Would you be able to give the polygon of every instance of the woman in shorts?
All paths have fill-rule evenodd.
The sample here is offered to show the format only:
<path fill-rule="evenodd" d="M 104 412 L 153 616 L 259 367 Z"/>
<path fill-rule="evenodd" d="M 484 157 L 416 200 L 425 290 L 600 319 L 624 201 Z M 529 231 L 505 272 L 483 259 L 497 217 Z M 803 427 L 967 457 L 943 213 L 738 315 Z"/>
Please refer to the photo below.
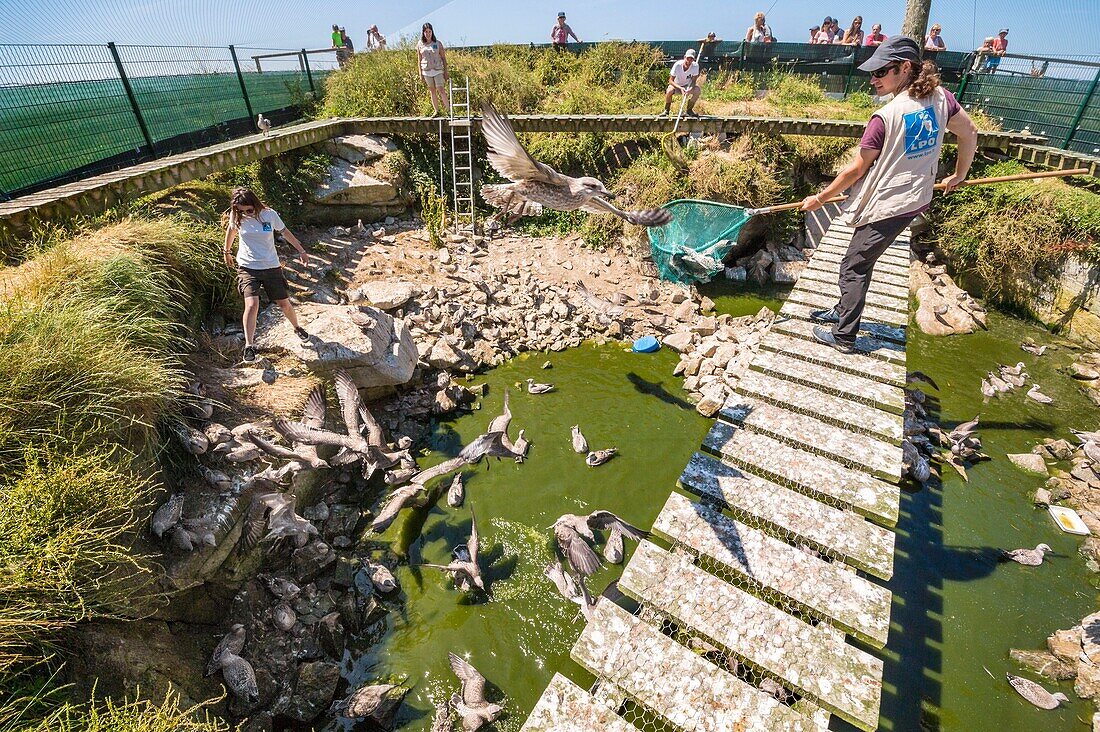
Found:
<path fill-rule="evenodd" d="M 253 362 L 257 359 L 254 341 L 261 289 L 280 307 L 293 328 L 295 334 L 306 344 L 310 336 L 299 324 L 289 297 L 287 285 L 275 245 L 275 232 L 280 233 L 298 251 L 299 259 L 304 266 L 309 265 L 309 256 L 299 241 L 285 226 L 277 212 L 265 206 L 249 188 L 237 187 L 232 194 L 229 208 L 223 215 L 222 220 L 227 229 L 222 253 L 228 267 L 238 269 L 238 289 L 244 299 L 243 326 L 245 335 L 244 362 Z M 239 238 L 239 245 L 235 263 L 232 252 L 233 242 Z"/>
<path fill-rule="evenodd" d="M 444 45 L 436 39 L 432 24 L 427 22 L 423 24 L 421 36 L 417 44 L 417 51 L 421 75 L 429 90 L 435 116 L 441 114 L 446 115 L 449 111 L 449 102 L 446 85 L 449 80 L 449 75 Z"/>

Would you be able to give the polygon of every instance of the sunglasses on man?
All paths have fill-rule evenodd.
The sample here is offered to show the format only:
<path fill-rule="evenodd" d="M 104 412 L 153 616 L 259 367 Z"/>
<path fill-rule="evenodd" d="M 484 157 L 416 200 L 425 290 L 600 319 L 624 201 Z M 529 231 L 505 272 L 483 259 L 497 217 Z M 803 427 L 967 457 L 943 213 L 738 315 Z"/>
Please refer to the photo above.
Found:
<path fill-rule="evenodd" d="M 892 64 L 880 69 L 870 72 L 870 76 L 874 78 L 883 78 L 893 71 L 901 67 L 897 64 Z"/>

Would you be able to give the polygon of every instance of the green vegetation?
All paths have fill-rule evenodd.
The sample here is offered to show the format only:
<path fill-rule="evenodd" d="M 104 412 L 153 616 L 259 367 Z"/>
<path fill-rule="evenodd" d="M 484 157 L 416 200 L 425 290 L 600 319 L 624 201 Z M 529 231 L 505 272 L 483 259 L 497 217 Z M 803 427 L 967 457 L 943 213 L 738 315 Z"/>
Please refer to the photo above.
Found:
<path fill-rule="evenodd" d="M 1043 274 L 1070 252 L 1091 261 L 1100 261 L 1100 195 L 1083 187 L 1076 187 L 1061 178 L 960 188 L 952 194 L 933 198 L 934 236 L 939 245 L 958 262 L 980 277 L 986 293 L 995 299 L 1010 304 L 1015 298 L 1017 279 Z M 1014 161 L 975 167 L 970 177 L 991 177 L 1028 172 L 1023 165 Z"/>

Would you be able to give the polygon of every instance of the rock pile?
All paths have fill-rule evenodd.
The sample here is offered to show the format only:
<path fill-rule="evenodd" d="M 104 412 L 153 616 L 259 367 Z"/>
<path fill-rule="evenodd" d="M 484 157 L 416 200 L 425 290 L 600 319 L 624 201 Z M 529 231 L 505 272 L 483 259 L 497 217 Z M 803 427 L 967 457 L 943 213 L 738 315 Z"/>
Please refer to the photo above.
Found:
<path fill-rule="evenodd" d="M 922 332 L 931 335 L 948 335 L 972 332 L 978 328 L 986 329 L 986 310 L 952 280 L 944 264 L 937 262 L 931 254 L 923 261 L 912 261 L 910 268 L 910 290 L 915 293 L 919 304 L 915 319 Z"/>
<path fill-rule="evenodd" d="M 1080 354 L 1071 365 L 1071 376 L 1080 383 L 1089 397 L 1095 404 L 1100 405 L 1100 352 L 1093 351 Z"/>
<path fill-rule="evenodd" d="M 318 221 L 362 219 L 368 221 L 375 221 L 403 213 L 416 199 L 403 185 L 404 181 L 393 171 L 397 166 L 386 165 L 387 158 L 399 154 L 395 145 L 389 138 L 377 135 L 348 135 L 327 140 L 325 150 L 333 157 L 326 178 L 318 187 L 304 213 L 306 218 Z"/>
<path fill-rule="evenodd" d="M 725 278 L 736 281 L 744 281 L 750 279 L 760 285 L 770 282 L 789 284 L 796 282 L 812 253 L 812 249 L 806 249 L 805 232 L 801 230 L 786 245 L 770 241 L 762 248 L 752 254 L 736 258 L 731 266 L 725 268 Z"/>
<path fill-rule="evenodd" d="M 678 329 L 663 339 L 663 345 L 680 353 L 680 360 L 672 373 L 685 376 L 683 387 L 696 402 L 696 409 L 705 416 L 712 417 L 723 405 L 756 352 L 763 337 L 774 320 L 774 312 L 765 307 L 754 316 L 733 317 L 727 314 L 700 318 L 691 324 Z"/>
<path fill-rule="evenodd" d="M 1047 638 L 1047 650 L 1023 650 L 1011 649 L 1010 657 L 1022 666 L 1043 677 L 1054 680 L 1074 680 L 1074 690 L 1079 697 L 1100 703 L 1100 613 L 1093 613 L 1083 618 L 1079 624 L 1068 629 L 1056 631 Z M 1092 718 L 1093 730 L 1100 726 L 1100 712 L 1096 712 Z"/>

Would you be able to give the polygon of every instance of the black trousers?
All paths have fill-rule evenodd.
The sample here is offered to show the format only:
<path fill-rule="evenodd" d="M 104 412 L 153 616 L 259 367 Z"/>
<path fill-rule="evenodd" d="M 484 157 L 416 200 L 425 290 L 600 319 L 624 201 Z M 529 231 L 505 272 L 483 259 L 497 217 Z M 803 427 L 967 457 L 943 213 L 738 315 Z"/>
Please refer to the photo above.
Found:
<path fill-rule="evenodd" d="M 866 297 L 875 264 L 879 258 L 916 216 L 915 213 L 902 215 L 864 225 L 855 229 L 848 249 L 841 262 L 839 277 L 840 300 L 835 309 L 839 319 L 832 332 L 837 341 L 851 342 L 855 340 L 866 301 Z"/>

